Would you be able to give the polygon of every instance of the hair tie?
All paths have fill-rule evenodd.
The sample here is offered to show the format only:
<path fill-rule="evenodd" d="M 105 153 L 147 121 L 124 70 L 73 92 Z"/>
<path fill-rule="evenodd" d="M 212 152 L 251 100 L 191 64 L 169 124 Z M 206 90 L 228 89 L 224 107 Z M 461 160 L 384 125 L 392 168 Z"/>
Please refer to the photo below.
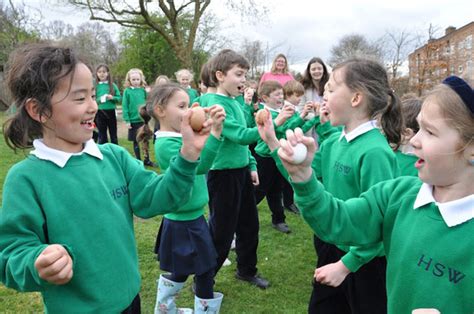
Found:
<path fill-rule="evenodd" d="M 461 98 L 473 115 L 474 113 L 474 92 L 472 88 L 462 79 L 456 76 L 449 76 L 441 82 L 450 87 Z"/>

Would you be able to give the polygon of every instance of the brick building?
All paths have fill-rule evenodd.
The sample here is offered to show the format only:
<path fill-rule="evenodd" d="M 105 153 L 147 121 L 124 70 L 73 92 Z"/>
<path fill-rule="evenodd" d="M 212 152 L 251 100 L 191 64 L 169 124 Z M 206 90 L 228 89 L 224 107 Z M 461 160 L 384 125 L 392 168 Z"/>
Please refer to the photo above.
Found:
<path fill-rule="evenodd" d="M 409 55 L 409 80 L 410 88 L 415 91 L 420 95 L 425 91 L 430 89 L 435 85 L 439 83 L 445 78 L 450 75 L 456 75 L 465 79 L 472 84 L 474 83 L 474 49 L 473 45 L 474 29 L 474 22 L 471 22 L 457 29 L 452 26 L 446 28 L 445 35 L 437 39 L 431 39 L 423 46 L 417 49 Z"/>

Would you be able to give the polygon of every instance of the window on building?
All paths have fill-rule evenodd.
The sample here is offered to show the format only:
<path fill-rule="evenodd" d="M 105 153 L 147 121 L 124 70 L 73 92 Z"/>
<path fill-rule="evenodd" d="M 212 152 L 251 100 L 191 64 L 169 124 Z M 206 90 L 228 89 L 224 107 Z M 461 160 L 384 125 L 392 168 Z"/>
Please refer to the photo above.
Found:
<path fill-rule="evenodd" d="M 452 66 L 450 68 L 450 75 L 454 75 L 455 73 L 455 68 L 456 67 Z"/>
<path fill-rule="evenodd" d="M 468 49 L 472 49 L 472 43 L 473 35 L 470 35 L 466 37 L 465 42 L 465 48 Z"/>
<path fill-rule="evenodd" d="M 458 68 L 458 72 L 460 75 L 463 71 L 463 67 L 461 64 Z"/>

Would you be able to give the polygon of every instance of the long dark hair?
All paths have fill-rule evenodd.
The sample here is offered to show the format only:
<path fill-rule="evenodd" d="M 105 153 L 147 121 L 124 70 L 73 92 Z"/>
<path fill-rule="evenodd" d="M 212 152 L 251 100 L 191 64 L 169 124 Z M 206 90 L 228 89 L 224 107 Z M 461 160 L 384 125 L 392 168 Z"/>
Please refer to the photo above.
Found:
<path fill-rule="evenodd" d="M 14 105 L 17 109 L 15 115 L 6 121 L 3 126 L 4 137 L 7 145 L 15 151 L 18 148 L 22 149 L 31 147 L 34 139 L 42 137 L 43 125 L 39 122 L 31 118 L 25 107 L 26 101 L 35 100 L 38 106 L 39 117 L 50 117 L 52 113 L 52 107 L 51 100 L 58 84 L 63 79 L 69 76 L 72 83 L 74 71 L 77 65 L 82 62 L 77 56 L 73 50 L 69 48 L 60 47 L 45 43 L 36 43 L 22 46 L 15 50 L 10 56 L 7 65 L 7 69 L 6 81 L 14 101 Z"/>
<path fill-rule="evenodd" d="M 374 61 L 363 59 L 351 59 L 336 65 L 333 69 L 333 73 L 339 70 L 342 75 L 343 80 L 350 90 L 362 92 L 367 99 L 368 114 L 372 119 L 376 119 L 380 121 L 380 125 L 388 141 L 396 149 L 400 146 L 403 127 L 403 118 L 401 112 L 401 105 L 399 99 L 390 87 L 386 70 L 382 65 Z"/>
<path fill-rule="evenodd" d="M 313 57 L 308 63 L 303 75 L 301 82 L 303 85 L 305 89 L 314 88 L 318 91 L 319 96 L 323 96 L 324 91 L 324 87 L 327 82 L 329 79 L 329 74 L 326 66 L 322 59 L 318 57 Z M 318 63 L 322 65 L 323 69 L 323 74 L 319 82 L 318 86 L 315 86 L 312 79 L 310 72 L 310 68 L 313 63 Z"/>

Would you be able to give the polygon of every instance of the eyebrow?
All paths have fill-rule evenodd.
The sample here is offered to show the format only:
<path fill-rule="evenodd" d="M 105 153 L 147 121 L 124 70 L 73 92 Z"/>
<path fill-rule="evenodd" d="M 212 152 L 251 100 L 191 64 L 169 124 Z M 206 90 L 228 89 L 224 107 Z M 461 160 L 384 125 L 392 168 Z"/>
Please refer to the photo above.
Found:
<path fill-rule="evenodd" d="M 419 116 L 418 115 L 416 119 L 419 125 L 424 125 L 422 126 L 427 127 L 431 129 L 438 130 L 438 128 L 436 126 L 425 120 L 421 120 L 423 119 L 419 117 L 421 116 Z"/>

